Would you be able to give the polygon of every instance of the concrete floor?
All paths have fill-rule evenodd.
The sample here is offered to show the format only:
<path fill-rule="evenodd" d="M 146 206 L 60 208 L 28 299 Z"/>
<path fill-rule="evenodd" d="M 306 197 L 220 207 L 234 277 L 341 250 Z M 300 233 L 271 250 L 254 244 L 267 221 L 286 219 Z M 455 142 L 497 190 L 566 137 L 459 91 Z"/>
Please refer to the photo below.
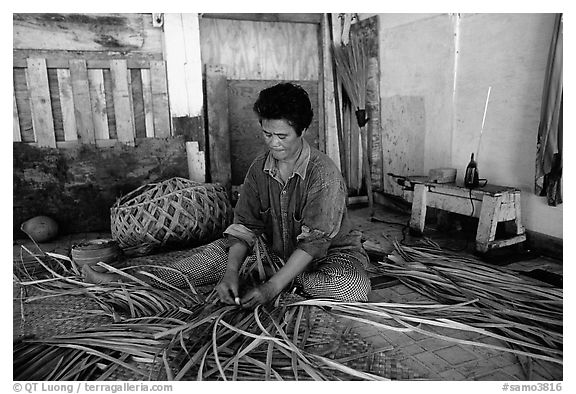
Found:
<path fill-rule="evenodd" d="M 438 380 L 462 381 L 467 380 L 484 380 L 499 381 L 532 380 L 546 381 L 563 379 L 562 366 L 554 363 L 538 361 L 529 366 L 525 357 L 521 359 L 512 353 L 493 350 L 485 347 L 460 344 L 432 337 L 416 332 L 405 333 L 388 330 L 381 330 L 361 324 L 356 324 L 354 329 L 376 348 L 391 346 L 401 355 L 405 367 L 412 370 L 416 378 Z M 381 249 L 383 253 L 391 253 L 394 249 L 392 239 L 401 240 L 410 245 L 418 242 L 418 237 L 412 237 L 403 225 L 409 221 L 409 216 L 377 205 L 374 216 L 389 223 L 369 221 L 370 213 L 368 208 L 349 209 L 350 216 L 356 227 L 362 231 L 366 242 Z M 375 302 L 420 303 L 430 303 L 429 299 L 400 283 L 371 292 L 369 300 Z M 427 224 L 424 235 L 432 239 L 442 247 L 450 247 L 454 249 L 467 249 L 461 254 L 472 254 L 474 246 L 473 235 L 449 233 L 438 231 L 432 226 Z M 562 261 L 540 256 L 523 260 L 511 254 L 510 258 L 514 262 L 505 266 L 520 271 L 529 271 L 536 268 L 562 275 Z M 475 333 L 461 331 L 448 333 L 443 329 L 435 327 L 426 327 L 426 329 L 456 337 L 460 339 L 483 342 L 503 346 L 503 342 Z M 499 263 L 505 265 L 505 258 Z M 466 244 L 466 238 L 471 240 Z"/>
<path fill-rule="evenodd" d="M 413 332 L 405 333 L 387 330 L 380 330 L 357 322 L 353 329 L 375 348 L 393 348 L 405 368 L 410 369 L 416 379 L 447 380 L 501 380 L 505 381 L 522 380 L 563 380 L 562 366 L 546 362 L 535 362 L 528 368 L 522 365 L 527 359 L 521 360 L 512 353 L 496 351 L 483 347 L 459 344 Z M 417 242 L 418 238 L 410 235 L 405 226 L 410 218 L 408 214 L 378 206 L 375 210 L 375 217 L 382 221 L 370 221 L 370 213 L 367 207 L 353 208 L 349 209 L 350 217 L 356 228 L 362 231 L 366 242 L 373 248 L 378 248 L 383 255 L 391 253 L 394 249 L 393 239 L 410 244 Z M 371 291 L 370 301 L 380 301 L 404 303 L 419 303 L 431 302 L 421 295 L 396 281 L 394 285 Z M 455 249 L 467 249 L 460 253 L 472 253 L 475 242 L 466 240 L 474 237 L 460 232 L 441 232 L 427 225 L 424 233 L 443 247 L 449 247 Z M 525 260 L 514 258 L 514 262 L 506 266 L 523 272 L 537 268 L 562 275 L 562 262 L 550 258 L 533 256 Z M 40 245 L 43 251 L 68 254 L 72 245 L 79 242 L 99 238 L 110 238 L 110 233 L 87 233 L 61 237 L 55 242 Z M 458 338 L 497 344 L 494 339 L 473 333 L 458 331 Z M 24 244 L 32 251 L 36 250 L 31 242 L 20 240 L 14 243 L 14 260 L 22 258 L 20 243 Z"/>

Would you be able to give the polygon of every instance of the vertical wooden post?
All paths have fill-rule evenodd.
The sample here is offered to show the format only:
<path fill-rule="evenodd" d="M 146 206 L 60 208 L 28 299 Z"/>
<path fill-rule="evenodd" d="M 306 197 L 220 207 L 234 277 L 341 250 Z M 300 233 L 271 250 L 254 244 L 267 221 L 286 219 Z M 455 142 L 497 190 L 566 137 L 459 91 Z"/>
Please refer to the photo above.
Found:
<path fill-rule="evenodd" d="M 59 95 L 62 113 L 62 121 L 65 141 L 77 141 L 78 137 L 76 126 L 76 120 L 74 108 L 73 91 L 71 82 L 70 69 L 58 69 L 57 71 Z"/>
<path fill-rule="evenodd" d="M 323 17 L 324 45 L 325 56 L 323 65 L 326 71 L 324 75 L 325 81 L 324 85 L 325 89 L 325 105 L 327 109 L 332 108 L 335 110 L 325 112 L 330 115 L 326 118 L 327 132 L 336 129 L 336 138 L 333 137 L 333 133 L 328 132 L 326 136 L 327 146 L 327 151 L 330 152 L 330 147 L 337 147 L 339 160 L 340 169 L 348 187 L 350 185 L 349 168 L 347 160 L 345 139 L 343 129 L 342 121 L 338 80 L 333 57 L 331 47 L 334 42 L 333 36 L 334 28 L 332 22 L 333 14 L 327 14 Z M 336 156 L 333 152 L 331 158 Z M 331 69 L 331 73 L 327 72 Z"/>
<path fill-rule="evenodd" d="M 350 151 L 351 163 L 350 167 L 351 178 L 353 182 L 353 188 L 358 191 L 362 188 L 362 175 L 363 174 L 361 156 L 360 157 L 361 143 L 361 138 L 360 129 L 355 114 L 356 107 L 354 109 L 351 101 L 348 107 L 349 113 L 350 129 L 349 127 L 350 139 Z"/>
<path fill-rule="evenodd" d="M 41 58 L 27 58 L 27 64 L 29 81 L 29 88 L 33 125 L 36 141 L 39 146 L 56 147 L 56 143 L 48 81 L 48 75 L 46 65 L 46 60 Z"/>
<path fill-rule="evenodd" d="M 146 121 L 145 117 L 143 93 L 143 89 L 141 73 L 141 69 L 131 69 L 129 72 L 129 81 L 132 103 L 132 107 L 134 115 L 133 120 L 134 120 L 135 134 L 135 138 L 146 138 Z"/>
<path fill-rule="evenodd" d="M 490 242 L 495 240 L 496 229 L 497 227 L 500 209 L 502 202 L 502 196 L 491 196 L 487 194 L 483 196 L 480 214 L 476 237 L 476 251 L 484 253 L 488 251 Z"/>
<path fill-rule="evenodd" d="M 22 140 L 21 138 L 19 118 L 16 101 L 15 94 L 13 91 L 13 141 L 15 142 L 19 142 Z"/>
<path fill-rule="evenodd" d="M 345 100 L 343 94 L 342 99 L 342 123 L 343 149 L 345 158 L 347 173 L 347 185 L 349 194 L 356 194 L 357 173 L 355 168 L 352 164 L 351 133 L 350 131 L 352 122 L 350 109 L 349 100 Z"/>
<path fill-rule="evenodd" d="M 194 13 L 165 13 L 164 18 L 164 58 L 166 62 L 171 116 L 175 118 L 186 116 L 190 117 L 201 116 L 203 103 L 202 72 L 200 37 L 200 31 L 198 15 Z"/>
<path fill-rule="evenodd" d="M 371 168 L 369 158 L 368 146 L 367 127 L 360 127 L 359 130 L 362 142 L 362 166 L 366 184 L 369 204 L 370 216 L 374 216 L 374 208 L 372 186 L 371 172 Z"/>
<path fill-rule="evenodd" d="M 74 101 L 74 114 L 75 114 L 77 134 L 82 143 L 95 143 L 95 129 L 92 116 L 87 67 L 84 59 L 69 59 L 70 75 Z"/>
<path fill-rule="evenodd" d="M 126 59 L 110 60 L 110 68 L 113 85 L 113 96 L 115 111 L 118 140 L 128 145 L 135 145 L 135 134 L 133 116 L 133 111 L 131 99 L 131 94 L 128 83 L 129 77 Z"/>
<path fill-rule="evenodd" d="M 101 69 L 90 69 L 88 72 L 89 84 L 92 108 L 94 127 L 95 125 L 95 139 L 109 139 L 108 121 L 105 94 L 103 73 Z"/>
<path fill-rule="evenodd" d="M 521 221 L 521 191 L 517 191 L 512 194 L 514 201 L 515 215 L 515 219 L 514 219 L 516 235 L 521 235 L 525 233 L 525 229 Z"/>
<path fill-rule="evenodd" d="M 368 58 L 368 76 L 367 89 L 366 108 L 368 120 L 366 127 L 368 131 L 368 145 L 372 147 L 368 149 L 371 166 L 371 170 L 373 185 L 379 189 L 383 189 L 383 169 L 382 167 L 384 158 L 383 154 L 382 139 L 380 123 L 380 101 L 379 78 L 379 64 L 377 56 Z"/>
<path fill-rule="evenodd" d="M 324 74 L 325 70 L 323 66 L 325 63 L 324 56 L 325 54 L 323 48 L 323 23 L 324 17 L 318 27 L 317 31 L 318 49 L 318 55 L 320 60 L 320 64 L 318 74 L 318 113 L 314 115 L 318 117 L 318 138 L 319 150 L 327 154 L 327 151 L 325 119 L 325 111 L 327 108 L 325 105 L 325 100 L 324 96 L 325 92 L 324 84 L 325 78 Z"/>
<path fill-rule="evenodd" d="M 152 98 L 154 114 L 154 124 L 155 136 L 159 138 L 165 138 L 170 137 L 171 133 L 170 120 L 170 111 L 168 103 L 168 90 L 166 76 L 166 65 L 164 61 L 150 61 L 151 86 L 152 90 Z"/>
<path fill-rule="evenodd" d="M 145 121 L 146 133 L 146 138 L 151 138 L 155 136 L 154 129 L 154 120 L 152 100 L 152 96 L 150 74 L 150 69 L 142 69 L 141 72 L 142 86 L 143 100 Z"/>
<path fill-rule="evenodd" d="M 410 221 L 410 230 L 415 233 L 419 234 L 423 233 L 425 226 L 425 222 L 427 206 L 427 187 L 423 184 L 416 184 L 414 188 L 414 192 L 412 205 L 412 209 Z"/>
<path fill-rule="evenodd" d="M 186 143 L 187 161 L 188 165 L 189 179 L 196 182 L 205 183 L 205 157 L 204 152 L 199 150 L 199 143 L 196 141 L 190 141 Z"/>
<path fill-rule="evenodd" d="M 227 82 L 226 74 L 222 66 L 216 66 L 206 65 L 206 83 L 207 101 L 209 152 L 210 173 L 212 182 L 222 183 L 230 196 L 231 176 L 230 141 L 229 136 L 228 105 Z"/>

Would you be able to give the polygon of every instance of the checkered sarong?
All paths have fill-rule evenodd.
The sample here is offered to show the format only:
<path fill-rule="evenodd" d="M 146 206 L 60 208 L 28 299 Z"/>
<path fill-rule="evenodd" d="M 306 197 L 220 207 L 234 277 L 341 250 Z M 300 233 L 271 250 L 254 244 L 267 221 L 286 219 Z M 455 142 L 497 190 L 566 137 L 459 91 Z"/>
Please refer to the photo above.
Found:
<path fill-rule="evenodd" d="M 317 298 L 329 298 L 344 301 L 367 301 L 367 296 L 371 288 L 369 279 L 362 267 L 362 257 L 345 251 L 329 251 L 325 257 L 313 261 L 312 268 L 298 275 L 294 281 L 307 295 Z M 160 279 L 177 287 L 183 288 L 187 287 L 186 277 L 195 286 L 215 284 L 221 279 L 226 270 L 228 255 L 228 248 L 226 239 L 219 239 L 209 244 L 202 250 L 174 262 L 169 267 L 177 271 L 155 267 L 152 272 Z M 282 265 L 281 260 L 268 248 L 268 254 L 278 266 Z M 256 260 L 256 254 L 254 250 L 247 258 Z M 185 279 L 181 274 L 185 275 Z"/>

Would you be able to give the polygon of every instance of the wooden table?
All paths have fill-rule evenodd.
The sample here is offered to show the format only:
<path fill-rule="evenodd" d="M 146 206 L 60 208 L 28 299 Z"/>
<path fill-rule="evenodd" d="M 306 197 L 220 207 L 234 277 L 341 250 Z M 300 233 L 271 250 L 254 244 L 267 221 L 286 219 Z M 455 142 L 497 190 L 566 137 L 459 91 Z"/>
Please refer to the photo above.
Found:
<path fill-rule="evenodd" d="M 484 186 L 471 189 L 455 183 L 441 184 L 428 182 L 425 177 L 412 177 L 408 179 L 414 188 L 410 224 L 411 231 L 420 234 L 424 231 L 427 206 L 450 212 L 478 218 L 479 219 L 476 237 L 476 251 L 483 253 L 493 249 L 520 243 L 526 240 L 525 230 L 521 223 L 521 211 L 520 190 L 516 188 L 489 184 Z M 497 224 L 501 222 L 513 222 L 512 235 L 504 239 L 495 239 Z"/>

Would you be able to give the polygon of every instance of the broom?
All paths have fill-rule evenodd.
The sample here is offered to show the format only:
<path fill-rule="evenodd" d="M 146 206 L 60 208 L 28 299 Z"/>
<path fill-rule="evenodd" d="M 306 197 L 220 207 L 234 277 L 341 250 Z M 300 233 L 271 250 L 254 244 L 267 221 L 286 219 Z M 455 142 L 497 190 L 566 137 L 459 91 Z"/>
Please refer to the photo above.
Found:
<path fill-rule="evenodd" d="M 374 216 L 374 212 L 370 166 L 368 156 L 368 146 L 365 126 L 368 121 L 366 114 L 366 92 L 368 71 L 367 44 L 366 39 L 359 37 L 352 37 L 349 43 L 345 45 L 339 46 L 332 44 L 333 55 L 335 61 L 337 74 L 342 83 L 344 88 L 350 99 L 352 105 L 355 109 L 356 118 L 360 131 L 363 154 L 363 171 L 366 183 L 370 212 L 371 217 Z"/>

